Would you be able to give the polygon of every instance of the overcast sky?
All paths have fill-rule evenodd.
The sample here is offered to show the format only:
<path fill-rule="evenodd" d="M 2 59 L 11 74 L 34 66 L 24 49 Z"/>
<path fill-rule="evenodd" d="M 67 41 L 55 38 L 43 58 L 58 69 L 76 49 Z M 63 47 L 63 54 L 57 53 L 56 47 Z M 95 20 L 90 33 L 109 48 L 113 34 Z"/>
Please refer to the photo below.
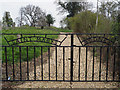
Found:
<path fill-rule="evenodd" d="M 15 22 L 16 19 L 15 18 L 19 16 L 19 10 L 20 8 L 25 6 L 29 4 L 35 5 L 40 7 L 42 10 L 48 14 L 53 14 L 51 15 L 55 18 L 56 22 L 55 21 L 54 26 L 59 27 L 60 26 L 59 21 L 63 19 L 61 18 L 64 18 L 67 14 L 62 15 L 60 14 L 58 15 L 59 10 L 58 12 L 57 7 L 58 7 L 54 2 L 57 0 L 0 0 L 0 20 L 2 20 L 3 15 L 5 11 L 9 11 L 11 16 Z M 96 6 L 96 1 L 98 0 L 90 0 L 92 1 L 88 0 L 86 1 L 93 2 L 94 6 L 95 8 Z"/>

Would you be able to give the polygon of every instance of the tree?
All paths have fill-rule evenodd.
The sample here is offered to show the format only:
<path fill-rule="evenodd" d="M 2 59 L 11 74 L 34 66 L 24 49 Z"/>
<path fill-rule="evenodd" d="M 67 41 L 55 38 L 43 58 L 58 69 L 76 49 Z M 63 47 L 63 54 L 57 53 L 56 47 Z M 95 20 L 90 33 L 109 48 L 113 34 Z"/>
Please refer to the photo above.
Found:
<path fill-rule="evenodd" d="M 29 25 L 29 23 L 27 19 L 27 17 L 26 19 L 23 15 L 23 11 L 22 13 L 20 9 L 20 17 L 17 17 L 16 20 L 18 24 L 19 27 L 20 25 L 20 27 L 24 25 Z"/>
<path fill-rule="evenodd" d="M 114 18 L 116 15 L 117 14 L 116 10 L 117 12 L 116 7 L 118 6 L 117 2 L 113 1 L 111 2 L 101 2 L 101 5 L 99 9 L 100 13 L 104 15 L 106 17 L 110 18 Z"/>
<path fill-rule="evenodd" d="M 85 2 L 63 2 L 65 3 L 61 2 L 58 2 L 59 7 L 60 5 L 59 9 L 61 9 L 60 13 L 62 13 L 66 12 L 70 14 L 66 16 L 68 17 L 72 17 L 76 14 L 77 14 L 82 11 L 86 10 L 88 6 L 89 6 L 91 5 Z"/>
<path fill-rule="evenodd" d="M 72 29 L 71 28 L 69 20 L 71 18 L 67 17 L 65 18 L 63 18 L 60 22 L 61 26 L 62 24 L 61 28 L 62 26 L 68 29 Z"/>
<path fill-rule="evenodd" d="M 24 18 L 22 8 L 21 8 L 19 12 L 20 13 L 20 17 L 18 17 L 16 18 L 18 25 L 19 26 L 23 26 L 24 24 L 23 20 L 24 21 L 26 22 L 28 21 Z"/>
<path fill-rule="evenodd" d="M 46 15 L 47 23 L 49 26 L 50 28 L 50 25 L 54 23 L 55 21 L 53 17 L 52 18 L 51 14 L 49 14 L 47 16 Z"/>
<path fill-rule="evenodd" d="M 99 9 L 100 13 L 106 17 L 106 4 L 103 2 L 101 2 L 101 5 Z"/>
<path fill-rule="evenodd" d="M 43 26 L 43 23 L 46 22 L 46 17 L 44 16 L 46 16 L 44 12 L 40 9 L 40 7 L 32 5 L 27 5 L 26 7 L 22 7 L 20 10 L 22 16 L 21 20 L 22 19 L 21 23 L 22 21 L 27 22 L 31 25 L 29 26 Z M 23 18 L 24 18 L 24 19 L 23 20 Z"/>
<path fill-rule="evenodd" d="M 4 14 L 3 19 L 3 23 L 2 21 L 3 25 L 4 28 L 4 26 L 11 27 L 12 27 L 14 23 L 10 15 L 10 14 L 11 13 L 6 11 Z"/>

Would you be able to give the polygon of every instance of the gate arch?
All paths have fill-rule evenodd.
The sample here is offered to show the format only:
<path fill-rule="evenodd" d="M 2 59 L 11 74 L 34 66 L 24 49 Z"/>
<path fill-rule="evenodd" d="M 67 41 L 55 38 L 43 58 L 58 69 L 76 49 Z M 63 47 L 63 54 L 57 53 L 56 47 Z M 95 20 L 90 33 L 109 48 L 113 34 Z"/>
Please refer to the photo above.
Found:
<path fill-rule="evenodd" d="M 4 37 L 7 42 L 9 46 L 16 45 L 21 44 L 19 43 L 32 42 L 41 42 L 51 44 L 56 46 L 60 46 L 62 43 L 67 37 L 67 35 L 60 41 L 56 39 L 54 39 L 47 37 L 47 33 L 45 36 L 46 37 L 40 36 L 34 36 L 36 35 L 32 36 L 24 36 L 23 38 L 22 34 L 18 36 L 17 37 L 17 38 L 10 40 L 8 40 L 4 35 Z M 23 33 L 23 35 L 24 35 L 24 34 Z M 49 34 L 48 33 L 48 35 L 49 35 Z"/>
<path fill-rule="evenodd" d="M 81 39 L 81 37 L 80 37 L 78 35 L 77 36 L 81 44 L 82 44 L 82 46 L 86 46 L 92 43 L 98 42 L 102 44 L 105 44 L 105 45 L 113 45 L 114 44 L 114 40 L 115 38 L 113 39 L 112 37 L 105 37 L 105 35 L 104 36 L 95 36 L 94 34 L 93 36 L 90 35 L 90 36 Z M 81 35 L 81 36 L 83 36 Z"/>

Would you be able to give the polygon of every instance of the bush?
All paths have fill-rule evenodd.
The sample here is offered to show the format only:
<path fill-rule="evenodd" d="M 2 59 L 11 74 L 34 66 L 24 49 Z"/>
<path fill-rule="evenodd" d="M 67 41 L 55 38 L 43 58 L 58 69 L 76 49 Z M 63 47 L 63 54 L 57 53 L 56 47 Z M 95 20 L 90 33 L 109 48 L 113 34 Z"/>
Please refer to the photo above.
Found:
<path fill-rule="evenodd" d="M 67 19 L 70 24 L 71 29 L 75 30 L 74 31 L 74 32 L 81 33 L 94 33 L 92 32 L 99 33 L 109 33 L 111 28 L 111 24 L 110 20 L 105 17 L 101 15 L 98 15 L 98 26 L 96 30 L 96 13 L 94 13 L 90 11 L 84 11 L 80 13 L 71 18 Z"/>
<path fill-rule="evenodd" d="M 120 35 L 116 35 L 116 34 L 120 34 L 120 15 L 118 15 L 116 21 L 114 23 L 113 21 L 111 33 L 115 34 L 115 36 L 113 36 L 117 39 L 114 41 L 115 45 L 120 46 Z M 118 59 L 120 58 L 120 48 L 117 49 Z"/>

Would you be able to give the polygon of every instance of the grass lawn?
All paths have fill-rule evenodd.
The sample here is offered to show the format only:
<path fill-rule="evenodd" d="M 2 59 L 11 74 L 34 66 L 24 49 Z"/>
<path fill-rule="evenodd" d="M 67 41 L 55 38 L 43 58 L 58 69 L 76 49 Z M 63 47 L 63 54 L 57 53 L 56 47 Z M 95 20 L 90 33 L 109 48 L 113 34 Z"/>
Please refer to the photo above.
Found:
<path fill-rule="evenodd" d="M 25 33 L 26 34 L 58 34 L 62 31 L 57 31 L 45 29 L 38 29 L 34 27 L 24 27 L 22 28 L 17 28 L 6 30 L 2 30 L 2 33 L 8 33 L 6 34 L 10 33 L 12 34 L 16 33 L 23 34 Z M 27 61 L 27 47 L 28 46 L 28 57 L 29 57 L 28 59 L 30 60 L 34 58 L 34 47 L 29 47 L 30 46 L 50 46 L 51 44 L 40 42 L 24 42 L 26 43 L 21 43 L 16 46 L 22 46 L 20 45 L 25 46 L 26 46 L 26 47 L 21 47 L 21 61 L 24 62 L 22 61 Z M 17 35 L 5 35 L 3 36 L 5 37 L 0 38 L 1 40 L 2 38 L 2 46 L 3 45 L 8 45 L 8 44 L 5 39 L 6 38 L 3 38 L 6 37 L 8 41 L 9 40 L 16 39 L 17 37 Z M 17 62 L 19 62 L 20 58 L 20 54 L 19 47 L 15 47 L 13 48 L 14 50 L 14 60 L 15 64 Z M 12 47 L 8 47 L 6 48 L 7 50 L 7 57 L 8 63 L 14 62 L 13 61 Z M 40 56 L 41 52 L 41 47 L 35 47 L 35 57 L 36 57 Z M 5 47 L 3 47 L 2 50 L 2 60 L 4 64 L 5 61 Z M 58 37 L 58 35 L 49 35 L 48 37 L 53 39 L 57 39 Z M 48 48 L 49 47 L 43 47 L 43 52 L 47 52 Z M 34 36 L 32 35 L 23 35 L 23 37 L 26 36 Z M 46 37 L 43 35 L 41 35 L 42 38 L 43 37 Z M 35 36 L 41 36 L 38 35 Z"/>
<path fill-rule="evenodd" d="M 54 27 L 51 26 L 51 28 L 59 31 L 60 32 L 73 32 L 73 30 L 65 29 L 58 28 Z"/>

